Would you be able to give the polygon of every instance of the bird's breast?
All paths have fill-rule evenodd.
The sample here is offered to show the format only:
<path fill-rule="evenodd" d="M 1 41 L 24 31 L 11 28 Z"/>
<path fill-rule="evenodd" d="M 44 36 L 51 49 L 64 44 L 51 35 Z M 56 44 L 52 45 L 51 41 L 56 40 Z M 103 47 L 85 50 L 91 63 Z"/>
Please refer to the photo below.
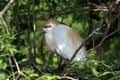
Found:
<path fill-rule="evenodd" d="M 48 48 L 53 52 L 55 51 L 54 43 L 52 34 L 50 33 L 46 33 L 45 36 L 45 41 Z"/>

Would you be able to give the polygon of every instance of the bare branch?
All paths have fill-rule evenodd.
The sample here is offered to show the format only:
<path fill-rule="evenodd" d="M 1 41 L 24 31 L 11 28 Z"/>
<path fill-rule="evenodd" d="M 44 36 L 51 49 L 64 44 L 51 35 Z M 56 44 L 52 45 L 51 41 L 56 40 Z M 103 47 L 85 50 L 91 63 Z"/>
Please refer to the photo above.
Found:
<path fill-rule="evenodd" d="M 112 32 L 109 35 L 108 32 L 110 28 L 111 23 L 114 20 L 118 18 L 119 20 L 120 14 L 115 19 L 111 19 L 112 21 L 109 21 L 109 23 L 107 23 L 107 29 L 104 36 L 103 37 L 101 41 L 95 48 L 97 48 L 100 47 L 103 43 L 108 37 L 112 36 L 114 34 L 120 30 L 119 24 L 118 24 L 118 28 L 115 31 Z M 118 22 L 119 23 L 119 22 Z M 108 35 L 107 34 L 108 34 Z"/>
<path fill-rule="evenodd" d="M 3 9 L 0 13 L 0 17 L 4 15 L 3 14 L 7 11 L 10 6 L 14 1 L 15 0 L 10 0 L 9 2 Z"/>
<path fill-rule="evenodd" d="M 99 44 L 94 48 L 97 48 L 102 45 L 105 40 L 109 37 L 114 34 L 120 30 L 120 28 L 117 29 L 111 33 L 107 35 L 101 40 L 100 44 Z"/>
<path fill-rule="evenodd" d="M 8 6 L 4 6 L 6 7 L 0 12 L 0 20 L 2 21 L 3 27 L 5 32 L 3 33 L 10 35 L 10 33 L 8 29 L 8 25 L 7 27 L 5 20 L 4 22 L 3 16 L 2 16 L 12 3 L 14 0 L 12 0 L 6 5 Z M 15 57 L 14 58 L 14 54 L 13 50 L 9 50 L 10 54 L 12 57 L 15 63 L 17 69 L 18 75 L 18 76 L 21 75 L 27 78 L 26 74 L 25 74 L 21 71 L 17 61 Z M 10 58 L 9 60 L 10 66 L 12 71 L 13 71 L 12 68 L 12 64 Z M 15 75 L 13 75 L 13 78 L 15 78 Z M 8 42 L 7 38 L 5 41 Z"/>
<path fill-rule="evenodd" d="M 79 80 L 71 77 L 70 77 L 58 77 L 58 79 L 56 80 Z"/>
<path fill-rule="evenodd" d="M 115 74 L 115 73 L 111 67 L 104 63 L 102 63 L 103 65 L 111 71 L 114 76 L 115 80 L 117 80 L 117 78 Z"/>
<path fill-rule="evenodd" d="M 108 8 L 105 6 L 98 5 L 93 3 L 90 4 L 95 7 L 94 8 L 94 9 L 91 10 L 93 11 L 108 11 Z"/>
<path fill-rule="evenodd" d="M 11 54 L 16 65 L 18 71 L 18 75 L 23 75 L 21 76 L 28 77 L 22 72 L 21 72 L 20 68 L 16 59 L 14 56 L 14 54 L 12 50 L 9 50 Z"/>
<path fill-rule="evenodd" d="M 92 36 L 103 27 L 105 27 L 103 26 L 107 24 L 105 24 L 103 25 L 100 27 L 99 27 L 96 29 L 90 34 L 88 36 L 84 41 L 78 48 L 75 52 L 71 59 L 69 60 L 72 61 L 78 52 L 89 38 Z M 103 41 L 107 38 L 115 33 L 120 30 L 120 28 L 119 28 L 113 32 L 105 37 L 104 37 L 102 41 Z M 107 22 L 108 26 L 108 30 L 106 32 L 107 35 L 109 28 L 110 24 L 109 23 L 110 23 L 116 19 L 120 17 L 120 15 L 118 15 L 115 19 L 112 19 L 111 22 L 110 20 L 108 24 Z"/>
<path fill-rule="evenodd" d="M 15 79 L 15 74 L 14 74 L 12 65 L 13 65 L 10 57 L 8 58 L 10 67 L 12 72 L 13 79 Z"/>

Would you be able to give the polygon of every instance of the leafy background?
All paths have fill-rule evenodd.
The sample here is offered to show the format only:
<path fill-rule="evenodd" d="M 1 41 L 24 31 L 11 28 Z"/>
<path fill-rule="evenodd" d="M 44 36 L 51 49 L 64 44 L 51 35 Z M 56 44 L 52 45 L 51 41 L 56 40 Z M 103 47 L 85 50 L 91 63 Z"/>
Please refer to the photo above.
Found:
<path fill-rule="evenodd" d="M 4 15 L 0 15 L 0 80 L 8 80 L 6 79 L 13 80 L 57 80 L 71 79 L 90 80 L 119 80 L 120 78 L 120 42 L 120 11 L 119 0 L 83 0 L 73 0 L 75 1 L 69 0 L 15 0 L 10 6 L 10 8 L 6 11 Z M 84 39 L 88 38 L 86 42 L 85 42 L 88 53 L 87 60 L 83 65 L 80 61 L 74 63 L 70 63 L 69 61 L 69 65 L 67 68 L 66 73 L 63 73 L 64 69 L 66 66 L 64 59 L 62 59 L 57 55 L 50 52 L 45 46 L 43 32 L 40 26 L 43 26 L 49 18 L 53 18 L 62 23 L 66 24 L 70 26 Z M 0 11 L 8 4 L 9 0 L 0 0 Z M 95 30 L 99 28 L 101 28 L 99 30 L 95 31 Z M 68 77 L 63 77 L 63 75 L 65 75 Z M 89 37 L 90 33 L 91 34 L 93 35 Z"/>

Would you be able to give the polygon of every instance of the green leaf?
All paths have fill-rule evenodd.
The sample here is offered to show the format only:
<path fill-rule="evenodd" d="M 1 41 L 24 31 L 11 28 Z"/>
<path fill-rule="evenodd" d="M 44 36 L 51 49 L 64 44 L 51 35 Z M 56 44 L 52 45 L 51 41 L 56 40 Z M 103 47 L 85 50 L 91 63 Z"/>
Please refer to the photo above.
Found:
<path fill-rule="evenodd" d="M 40 77 L 35 80 L 56 80 L 57 76 L 53 75 L 54 76 L 44 75 Z"/>
<path fill-rule="evenodd" d="M 0 80 L 6 80 L 6 74 L 4 72 L 0 72 Z"/>
<path fill-rule="evenodd" d="M 29 75 L 32 77 L 36 77 L 40 76 L 36 73 L 34 73 Z"/>
<path fill-rule="evenodd" d="M 106 71 L 108 72 L 105 72 L 99 75 L 101 76 L 99 77 L 104 76 L 111 73 L 112 72 Z"/>
<path fill-rule="evenodd" d="M 94 68 L 92 69 L 93 75 L 95 75 L 97 78 L 99 76 L 99 72 Z"/>
<path fill-rule="evenodd" d="M 0 65 L 0 69 L 6 69 L 7 65 L 6 63 L 1 63 Z"/>

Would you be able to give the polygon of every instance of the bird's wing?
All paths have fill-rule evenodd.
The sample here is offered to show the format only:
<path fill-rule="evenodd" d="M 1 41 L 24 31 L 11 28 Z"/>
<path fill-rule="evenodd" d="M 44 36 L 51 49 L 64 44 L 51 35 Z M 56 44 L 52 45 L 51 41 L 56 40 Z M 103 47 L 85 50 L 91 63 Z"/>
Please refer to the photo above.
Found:
<path fill-rule="evenodd" d="M 59 54 L 65 58 L 69 59 L 70 60 L 72 56 L 78 47 L 82 44 L 82 40 L 80 36 L 71 28 L 65 25 L 61 25 L 63 24 L 59 25 L 58 25 L 53 32 L 54 32 L 54 40 L 56 48 Z M 84 53 L 84 51 L 82 51 L 83 52 L 79 54 L 78 52 L 77 56 L 79 56 L 75 58 L 78 59 L 83 56 L 85 56 Z M 81 48 L 80 52 L 81 50 L 82 50 Z"/>

